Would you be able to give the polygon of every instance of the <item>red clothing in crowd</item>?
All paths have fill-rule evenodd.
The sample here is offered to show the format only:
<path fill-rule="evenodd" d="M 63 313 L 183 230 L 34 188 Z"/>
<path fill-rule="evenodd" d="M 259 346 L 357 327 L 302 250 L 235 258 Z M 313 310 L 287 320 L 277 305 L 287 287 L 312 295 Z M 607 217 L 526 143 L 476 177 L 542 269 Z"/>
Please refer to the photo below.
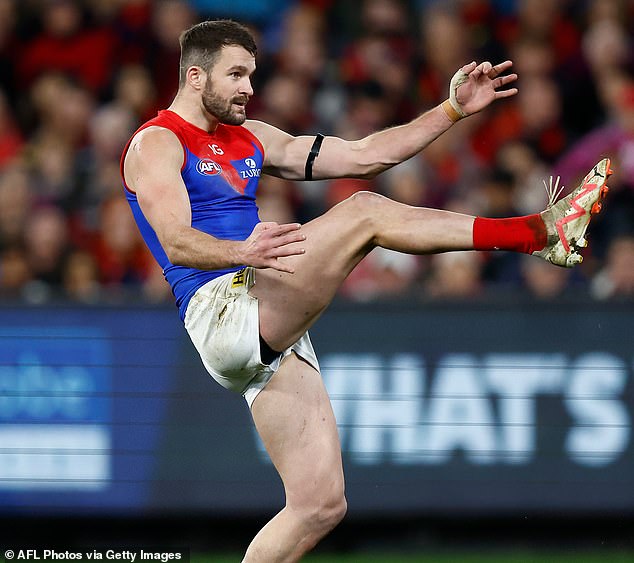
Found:
<path fill-rule="evenodd" d="M 94 92 L 98 92 L 108 85 L 112 70 L 115 52 L 116 40 L 113 30 L 99 29 L 78 32 L 70 37 L 56 37 L 48 34 L 44 34 L 38 37 L 24 47 L 18 70 L 24 83 L 29 84 L 44 72 L 57 71 L 66 73 L 76 78 L 86 87 Z"/>

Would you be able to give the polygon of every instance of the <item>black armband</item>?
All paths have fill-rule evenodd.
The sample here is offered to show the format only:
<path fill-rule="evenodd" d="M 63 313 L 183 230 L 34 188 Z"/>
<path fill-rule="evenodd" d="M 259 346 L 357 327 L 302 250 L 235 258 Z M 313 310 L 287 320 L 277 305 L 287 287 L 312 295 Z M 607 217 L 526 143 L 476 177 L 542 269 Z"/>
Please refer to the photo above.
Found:
<path fill-rule="evenodd" d="M 317 157 L 320 151 L 321 146 L 325 136 L 321 134 L 317 134 L 313 144 L 308 155 L 305 167 L 305 180 L 312 180 L 312 169 L 315 158 Z"/>

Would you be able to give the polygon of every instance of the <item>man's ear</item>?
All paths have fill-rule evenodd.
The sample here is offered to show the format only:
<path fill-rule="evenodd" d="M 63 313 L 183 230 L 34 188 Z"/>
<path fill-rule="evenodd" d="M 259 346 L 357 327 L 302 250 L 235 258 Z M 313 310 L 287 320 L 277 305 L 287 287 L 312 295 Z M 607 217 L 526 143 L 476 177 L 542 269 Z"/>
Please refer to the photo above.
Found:
<path fill-rule="evenodd" d="M 203 89 L 207 79 L 207 75 L 200 66 L 192 66 L 187 69 L 186 74 L 186 78 L 188 83 L 193 87 L 198 90 Z"/>

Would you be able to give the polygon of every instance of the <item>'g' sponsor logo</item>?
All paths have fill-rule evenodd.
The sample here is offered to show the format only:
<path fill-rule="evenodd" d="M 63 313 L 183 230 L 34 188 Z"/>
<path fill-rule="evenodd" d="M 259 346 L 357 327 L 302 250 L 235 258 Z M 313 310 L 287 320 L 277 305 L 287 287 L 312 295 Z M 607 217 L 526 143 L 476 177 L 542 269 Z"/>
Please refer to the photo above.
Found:
<path fill-rule="evenodd" d="M 245 163 L 249 168 L 254 169 L 255 169 L 257 165 L 255 160 L 251 158 L 247 158 L 246 160 L 245 158 Z"/>
<path fill-rule="evenodd" d="M 201 175 L 211 176 L 219 174 L 223 171 L 220 165 L 213 161 L 208 159 L 203 159 L 198 162 L 196 169 Z"/>

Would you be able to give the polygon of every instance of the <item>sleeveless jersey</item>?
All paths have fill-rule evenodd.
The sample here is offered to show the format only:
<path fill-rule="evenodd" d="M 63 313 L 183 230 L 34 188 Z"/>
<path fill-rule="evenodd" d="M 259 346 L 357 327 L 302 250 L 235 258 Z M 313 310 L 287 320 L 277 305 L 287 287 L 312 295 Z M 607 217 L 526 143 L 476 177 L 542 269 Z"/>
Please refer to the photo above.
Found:
<path fill-rule="evenodd" d="M 233 240 L 246 240 L 259 220 L 255 196 L 263 161 L 264 151 L 258 139 L 244 127 L 219 124 L 214 133 L 209 133 L 186 121 L 170 110 L 163 110 L 154 118 L 142 125 L 134 134 L 150 126 L 159 126 L 170 130 L 177 136 L 183 146 L 184 158 L 181 174 L 189 196 L 192 217 L 190 226 L 220 239 Z M 239 270 L 242 266 L 218 270 L 206 271 L 171 264 L 156 234 L 141 210 L 136 195 L 126 183 L 123 173 L 123 162 L 131 141 L 125 147 L 121 162 L 121 170 L 126 196 L 137 224 L 146 244 L 161 267 L 175 297 L 180 316 L 183 321 L 188 304 L 195 291 L 209 281 L 224 274 Z"/>

